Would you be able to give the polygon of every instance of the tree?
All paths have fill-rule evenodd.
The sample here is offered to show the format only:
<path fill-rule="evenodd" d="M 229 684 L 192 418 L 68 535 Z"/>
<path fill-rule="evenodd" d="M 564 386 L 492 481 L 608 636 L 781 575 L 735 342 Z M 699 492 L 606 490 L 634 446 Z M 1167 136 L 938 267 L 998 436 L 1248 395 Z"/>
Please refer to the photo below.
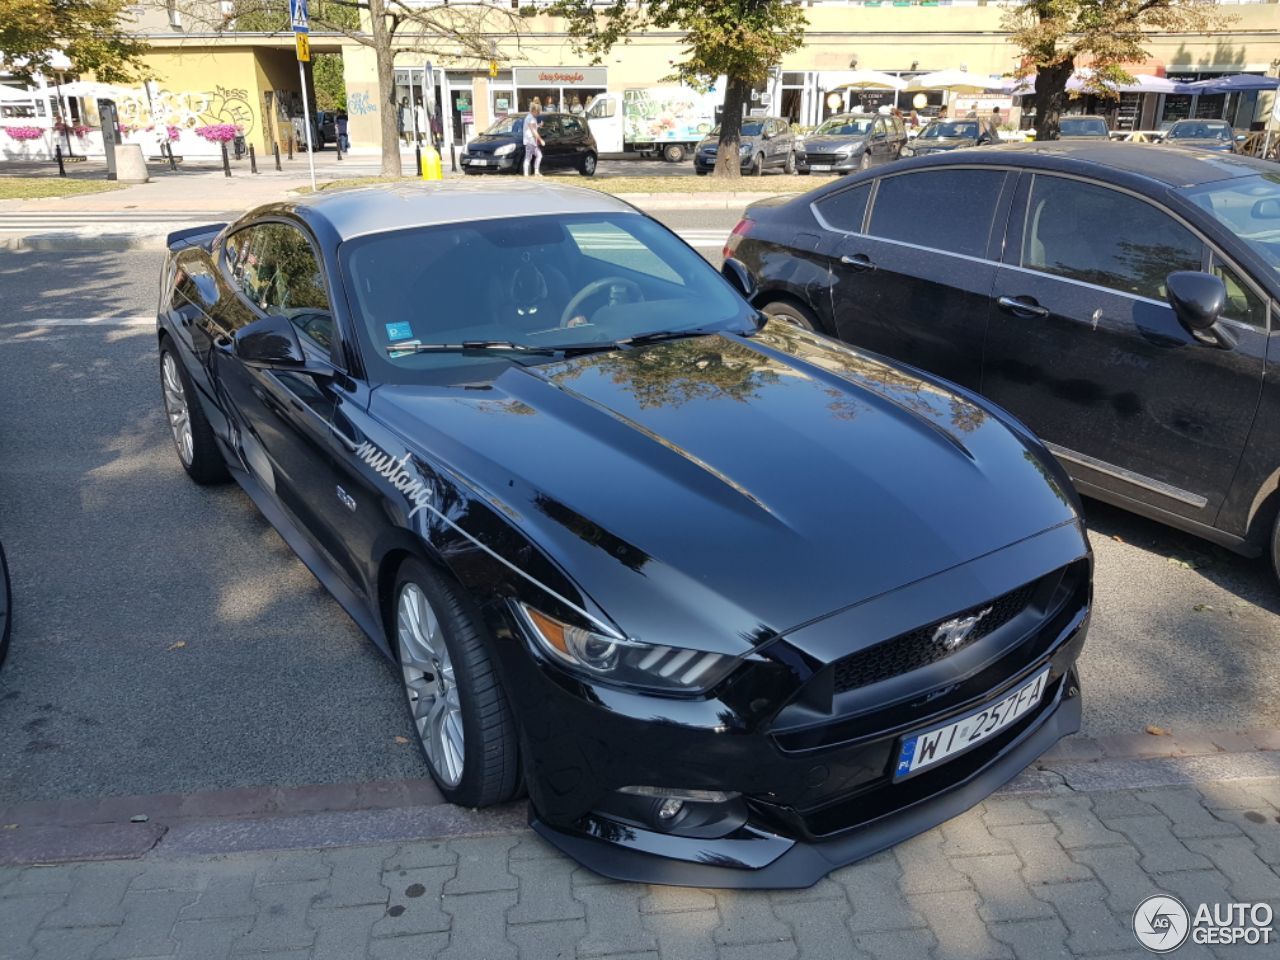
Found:
<path fill-rule="evenodd" d="M 340 54 L 316 54 L 311 62 L 317 109 L 334 112 L 346 109 L 346 95 L 343 58 Z"/>
<path fill-rule="evenodd" d="M 550 11 L 569 20 L 569 32 L 580 52 L 591 55 L 597 63 L 619 42 L 629 42 L 631 35 L 649 28 L 682 30 L 685 34 L 684 60 L 662 81 L 688 83 L 704 87 L 723 74 L 727 78 L 714 176 L 728 179 L 740 176 L 739 150 L 742 113 L 753 85 L 765 83 L 769 71 L 787 54 L 801 47 L 806 20 L 802 8 L 788 0 L 614 0 L 606 7 L 595 7 L 590 0 L 557 0 Z"/>
<path fill-rule="evenodd" d="M 309 4 L 311 30 L 335 32 L 372 49 L 375 57 L 378 88 L 382 176 L 397 177 L 402 175 L 393 65 L 398 52 L 418 52 L 440 62 L 475 61 L 489 62 L 493 54 L 491 35 L 518 32 L 520 18 L 509 9 L 485 4 L 421 5 L 412 0 L 323 0 Z M 232 10 L 216 24 L 222 30 L 287 31 L 289 24 L 287 0 L 236 0 Z M 20 0 L 0 0 L 0 2 L 24 2 Z"/>
<path fill-rule="evenodd" d="M 1078 65 L 1088 65 L 1092 72 L 1088 84 L 1090 91 L 1106 96 L 1116 95 L 1106 84 L 1132 81 L 1123 64 L 1141 62 L 1149 56 L 1142 43 L 1151 32 L 1205 32 L 1224 24 L 1229 19 L 1220 13 L 1215 0 L 1026 0 L 1009 8 L 1004 17 L 1004 28 L 1010 32 L 1012 42 L 1023 51 L 1022 75 L 1035 71 L 1036 140 L 1053 140 L 1059 136 L 1059 119 L 1066 97 L 1066 85 Z"/>
<path fill-rule="evenodd" d="M 116 82 L 134 79 L 140 64 L 139 56 L 147 49 L 146 43 L 128 34 L 122 20 L 126 15 L 127 0 L 0 0 L 0 52 L 7 70 L 19 80 L 30 83 L 36 73 L 50 73 L 52 59 L 60 53 L 70 60 L 76 73 L 92 72 L 102 82 Z"/>

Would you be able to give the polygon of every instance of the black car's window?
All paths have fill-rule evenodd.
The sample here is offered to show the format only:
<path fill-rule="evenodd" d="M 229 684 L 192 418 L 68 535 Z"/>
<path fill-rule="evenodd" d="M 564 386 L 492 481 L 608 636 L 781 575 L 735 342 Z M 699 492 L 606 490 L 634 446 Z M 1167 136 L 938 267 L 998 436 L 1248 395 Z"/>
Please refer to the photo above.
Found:
<path fill-rule="evenodd" d="M 1233 130 L 1228 124 L 1222 121 L 1186 120 L 1175 123 L 1166 134 L 1166 140 L 1187 139 L 1215 139 L 1230 142 L 1233 138 Z"/>
<path fill-rule="evenodd" d="M 872 209 L 869 232 L 873 236 L 974 257 L 985 257 L 993 218 L 1005 176 L 1001 170 L 940 169 L 882 178 Z"/>
<path fill-rule="evenodd" d="M 815 205 L 822 218 L 835 229 L 855 233 L 862 233 L 865 213 L 872 185 L 868 182 L 830 195 L 819 200 Z"/>
<path fill-rule="evenodd" d="M 1229 319 L 1260 328 L 1265 330 L 1267 323 L 1267 306 L 1265 301 L 1243 280 L 1238 272 L 1215 255 L 1213 259 L 1212 272 L 1222 280 L 1227 290 L 1227 305 L 1223 315 Z"/>
<path fill-rule="evenodd" d="M 1034 179 L 1027 209 L 1022 256 L 1022 266 L 1160 301 L 1165 298 L 1165 279 L 1170 272 L 1202 269 L 1204 249 L 1202 242 L 1180 223 L 1148 202 L 1122 192 L 1075 180 L 1037 174 Z"/>
<path fill-rule="evenodd" d="M 566 135 L 571 136 L 579 136 L 583 131 L 582 122 L 572 116 L 560 117 L 560 124 L 562 132 Z"/>
<path fill-rule="evenodd" d="M 234 234 L 227 242 L 227 265 L 241 292 L 262 311 L 287 316 L 301 333 L 326 349 L 332 344 L 333 320 L 321 270 L 312 247 L 299 229 L 282 223 L 266 223 L 252 226 Z"/>
<path fill-rule="evenodd" d="M 972 139 L 978 137 L 978 125 L 976 121 L 936 121 L 931 124 L 919 135 L 919 139 L 956 138 L 968 138 Z"/>
<path fill-rule="evenodd" d="M 1076 118 L 1062 117 L 1059 123 L 1061 136 L 1075 136 L 1079 137 L 1090 136 L 1108 136 L 1108 129 L 1104 120 L 1100 118 Z"/>
<path fill-rule="evenodd" d="M 559 137 L 562 132 L 562 118 L 555 116 L 544 116 L 539 119 L 539 132 L 545 139 L 550 138 Z"/>
<path fill-rule="evenodd" d="M 1209 214 L 1271 267 L 1280 273 L 1280 174 L 1268 173 L 1211 182 L 1186 191 L 1188 198 L 1200 208 Z"/>

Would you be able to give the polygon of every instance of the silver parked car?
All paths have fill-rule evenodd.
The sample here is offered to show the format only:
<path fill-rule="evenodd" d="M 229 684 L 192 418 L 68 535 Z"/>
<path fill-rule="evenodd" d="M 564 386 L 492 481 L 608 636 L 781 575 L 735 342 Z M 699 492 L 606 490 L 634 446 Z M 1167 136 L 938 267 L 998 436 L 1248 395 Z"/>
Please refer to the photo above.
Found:
<path fill-rule="evenodd" d="M 900 119 L 892 116 L 849 113 L 832 116 L 796 144 L 796 166 L 801 175 L 816 171 L 843 173 L 866 169 L 875 164 L 887 163 L 898 158 L 907 142 L 906 128 Z"/>

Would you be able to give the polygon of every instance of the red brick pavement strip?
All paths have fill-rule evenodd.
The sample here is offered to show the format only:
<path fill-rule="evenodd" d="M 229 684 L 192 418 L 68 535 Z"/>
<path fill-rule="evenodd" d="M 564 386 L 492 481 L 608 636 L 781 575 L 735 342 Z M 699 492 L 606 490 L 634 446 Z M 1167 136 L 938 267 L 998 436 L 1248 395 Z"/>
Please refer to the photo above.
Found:
<path fill-rule="evenodd" d="M 236 847 L 322 845 L 324 832 L 340 828 L 327 844 L 359 842 L 350 837 L 407 839 L 412 836 L 448 836 L 515 828 L 523 817 L 515 804 L 494 814 L 459 811 L 448 806 L 429 779 L 288 787 L 245 788 L 189 794 L 166 794 L 18 803 L 0 810 L 0 864 L 140 857 L 158 845 L 186 849 L 214 849 L 222 842 Z M 1139 734 L 1095 738 L 1071 737 L 1055 746 L 1036 763 L 1037 767 L 1010 786 L 1023 792 L 1044 790 L 1063 766 L 1083 771 L 1093 764 L 1109 768 L 1117 761 L 1170 759 L 1280 751 L 1280 728 L 1249 731 L 1214 732 L 1172 731 L 1163 735 Z M 135 815 L 147 819 L 131 823 Z"/>

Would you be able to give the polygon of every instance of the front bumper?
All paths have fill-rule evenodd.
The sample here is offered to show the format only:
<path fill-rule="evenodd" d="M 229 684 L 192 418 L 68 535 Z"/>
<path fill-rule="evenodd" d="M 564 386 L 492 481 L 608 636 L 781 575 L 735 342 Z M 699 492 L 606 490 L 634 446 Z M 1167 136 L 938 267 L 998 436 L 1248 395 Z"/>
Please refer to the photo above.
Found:
<path fill-rule="evenodd" d="M 799 171 L 806 172 L 825 172 L 848 173 L 860 168 L 861 154 L 856 154 L 851 156 L 835 155 L 812 155 L 796 153 L 796 166 Z"/>
<path fill-rule="evenodd" d="M 709 172 L 713 170 L 716 164 L 717 158 L 716 154 L 707 154 L 697 153 L 694 158 L 695 169 L 699 171 Z M 744 156 L 740 156 L 740 168 L 742 172 L 750 171 L 752 162 L 754 158 L 754 154 L 749 154 Z"/>
<path fill-rule="evenodd" d="M 461 166 L 465 169 L 473 170 L 479 172 L 510 172 L 520 168 L 523 161 L 523 153 L 519 149 L 516 153 L 500 157 L 495 157 L 491 154 L 477 155 L 463 154 L 460 159 Z"/>
<path fill-rule="evenodd" d="M 769 644 L 704 700 L 662 698 L 573 679 L 529 653 L 524 643 L 501 643 L 507 687 L 519 719 L 531 806 L 531 825 L 547 840 L 595 871 L 617 879 L 717 887 L 798 887 L 811 885 L 832 869 L 869 855 L 961 812 L 1016 775 L 1054 742 L 1080 728 L 1080 700 L 1074 665 L 1087 633 L 1091 599 L 1091 561 L 1081 528 L 1073 523 L 842 612 Z M 937 727 L 1005 696 L 1048 666 L 1048 690 L 1037 707 L 985 741 L 907 780 L 892 779 L 902 736 Z M 899 674 L 865 658 L 885 644 L 851 645 L 851 636 L 898 636 L 960 610 L 1023 591 L 1028 598 L 1022 612 L 964 648 Z M 738 796 L 701 817 L 696 803 L 668 827 L 655 819 L 654 808 L 618 791 L 632 786 L 729 792 Z M 1019 571 L 1051 570 L 1024 587 Z"/>

